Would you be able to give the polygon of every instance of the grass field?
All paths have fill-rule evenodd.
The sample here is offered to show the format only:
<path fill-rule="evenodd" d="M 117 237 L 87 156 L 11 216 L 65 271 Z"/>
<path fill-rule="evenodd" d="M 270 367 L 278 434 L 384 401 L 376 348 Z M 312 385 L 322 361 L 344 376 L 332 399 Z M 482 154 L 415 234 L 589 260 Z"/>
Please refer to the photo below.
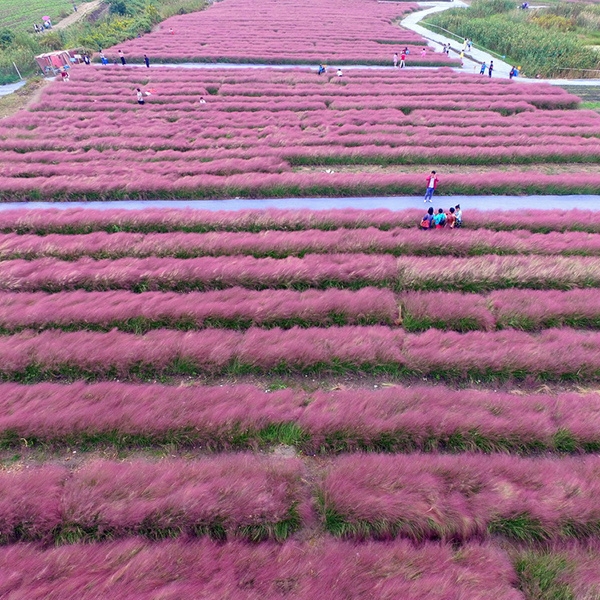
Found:
<path fill-rule="evenodd" d="M 26 2 L 19 0 L 3 0 L 0 4 L 0 29 L 4 28 L 8 28 L 14 31 L 27 31 L 33 34 L 33 23 L 42 24 L 42 16 L 49 16 L 53 22 L 57 22 L 61 19 L 69 15 L 73 12 L 73 4 L 72 0 L 33 0 Z M 88 0 L 76 0 L 76 4 L 78 5 Z"/>

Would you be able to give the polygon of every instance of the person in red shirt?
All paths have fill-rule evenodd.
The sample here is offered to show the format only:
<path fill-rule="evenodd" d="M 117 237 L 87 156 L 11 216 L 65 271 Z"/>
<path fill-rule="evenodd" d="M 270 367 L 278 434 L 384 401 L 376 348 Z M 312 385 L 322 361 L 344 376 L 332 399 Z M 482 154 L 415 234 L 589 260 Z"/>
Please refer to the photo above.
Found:
<path fill-rule="evenodd" d="M 404 68 L 405 67 L 406 53 L 403 51 L 400 58 L 400 68 Z"/>
<path fill-rule="evenodd" d="M 427 177 L 427 187 L 424 202 L 432 202 L 432 197 L 437 187 L 439 180 L 434 169 Z"/>

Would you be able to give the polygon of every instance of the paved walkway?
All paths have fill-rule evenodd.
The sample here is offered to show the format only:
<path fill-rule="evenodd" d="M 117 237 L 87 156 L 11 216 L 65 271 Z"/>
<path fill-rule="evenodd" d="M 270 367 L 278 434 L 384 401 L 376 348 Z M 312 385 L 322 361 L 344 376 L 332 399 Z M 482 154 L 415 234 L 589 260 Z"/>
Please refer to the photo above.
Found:
<path fill-rule="evenodd" d="M 462 44 L 440 33 L 435 33 L 418 24 L 421 20 L 432 14 L 455 8 L 468 8 L 467 4 L 461 0 L 456 0 L 452 2 L 445 1 L 441 2 L 418 2 L 424 9 L 412 13 L 400 22 L 402 26 L 417 33 L 432 43 L 429 44 L 440 51 L 443 45 L 449 43 L 451 47 L 450 56 L 458 58 L 462 49 Z M 479 73 L 481 63 L 485 62 L 489 66 L 490 60 L 494 61 L 493 77 L 508 78 L 510 70 L 513 66 L 490 54 L 473 46 L 471 50 L 466 53 L 463 62 L 463 67 L 455 70 L 471 73 Z M 536 79 L 519 76 L 516 81 L 525 82 L 544 82 L 556 85 L 573 85 L 600 86 L 600 79 Z"/>
<path fill-rule="evenodd" d="M 485 210 L 563 209 L 600 210 L 600 195 L 567 195 L 558 196 L 436 196 L 432 204 L 424 204 L 422 197 L 376 197 L 354 198 L 304 198 L 270 199 L 196 200 L 182 201 L 168 200 L 93 202 L 50 202 L 0 203 L 0 211 L 19 209 L 60 209 L 77 208 L 106 210 L 115 209 L 141 210 L 151 208 L 187 208 L 216 211 L 220 210 L 275 209 L 299 209 L 318 210 L 341 209 L 378 209 L 403 210 L 408 208 L 449 207 L 460 203 L 463 210 L 476 209 Z"/>
<path fill-rule="evenodd" d="M 25 85 L 27 81 L 23 80 L 12 84 L 0 85 L 0 97 L 3 96 L 8 95 L 16 91 Z"/>

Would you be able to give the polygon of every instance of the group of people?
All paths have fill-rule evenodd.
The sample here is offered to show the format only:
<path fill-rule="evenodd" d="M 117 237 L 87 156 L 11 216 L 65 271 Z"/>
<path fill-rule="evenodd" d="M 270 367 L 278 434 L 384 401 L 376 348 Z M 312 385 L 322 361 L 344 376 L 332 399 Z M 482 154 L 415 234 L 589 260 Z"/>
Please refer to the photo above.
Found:
<path fill-rule="evenodd" d="M 393 66 L 396 68 L 404 68 L 406 65 L 406 59 L 410 52 L 409 48 L 405 47 L 400 55 L 396 52 L 393 56 Z M 424 47 L 421 52 L 421 57 L 424 58 L 426 57 L 427 51 Z"/>
<path fill-rule="evenodd" d="M 34 32 L 34 33 L 38 34 L 40 33 L 44 33 L 48 28 L 48 30 L 52 28 L 52 24 L 50 20 L 47 20 L 39 26 L 36 22 L 33 26 Z"/>
<path fill-rule="evenodd" d="M 419 226 L 421 230 L 440 229 L 447 227 L 450 228 L 460 228 L 462 225 L 462 211 L 459 204 L 454 207 L 450 207 L 446 212 L 440 207 L 436 213 L 432 207 L 430 207 L 422 219 Z"/>

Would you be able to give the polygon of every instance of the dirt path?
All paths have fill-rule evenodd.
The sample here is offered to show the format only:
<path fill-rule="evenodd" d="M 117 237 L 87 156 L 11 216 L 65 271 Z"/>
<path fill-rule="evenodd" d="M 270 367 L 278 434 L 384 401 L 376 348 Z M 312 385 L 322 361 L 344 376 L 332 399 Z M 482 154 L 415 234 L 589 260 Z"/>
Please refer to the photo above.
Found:
<path fill-rule="evenodd" d="M 53 30 L 61 30 L 66 28 L 80 20 L 98 8 L 103 0 L 92 0 L 92 1 L 77 5 L 77 12 L 73 12 L 72 14 L 53 25 Z"/>

